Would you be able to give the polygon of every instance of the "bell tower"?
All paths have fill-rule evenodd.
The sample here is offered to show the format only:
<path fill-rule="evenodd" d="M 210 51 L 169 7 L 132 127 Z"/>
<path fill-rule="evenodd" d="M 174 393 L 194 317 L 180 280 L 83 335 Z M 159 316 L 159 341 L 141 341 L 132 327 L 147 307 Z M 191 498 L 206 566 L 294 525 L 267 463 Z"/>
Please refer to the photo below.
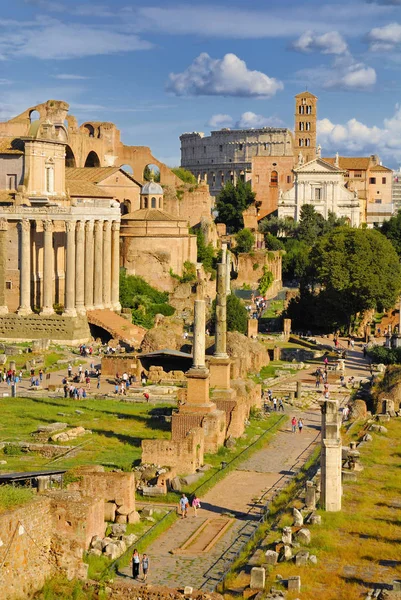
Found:
<path fill-rule="evenodd" d="M 318 98 L 309 92 L 305 91 L 295 96 L 295 145 L 294 152 L 297 157 L 301 153 L 304 159 L 304 163 L 313 160 L 316 156 L 317 147 L 316 136 L 317 112 L 317 102 Z"/>

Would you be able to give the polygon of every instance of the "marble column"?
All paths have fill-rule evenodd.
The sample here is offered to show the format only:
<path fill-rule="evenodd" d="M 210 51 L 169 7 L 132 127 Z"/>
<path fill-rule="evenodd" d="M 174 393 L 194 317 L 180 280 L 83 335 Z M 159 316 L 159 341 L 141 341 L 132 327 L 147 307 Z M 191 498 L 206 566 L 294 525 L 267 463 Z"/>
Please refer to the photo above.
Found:
<path fill-rule="evenodd" d="M 193 369 L 205 369 L 205 338 L 206 316 L 206 304 L 204 300 L 195 300 L 194 305 L 194 319 L 193 342 Z"/>
<path fill-rule="evenodd" d="M 119 299 L 119 289 L 120 255 L 120 239 L 119 235 L 120 231 L 120 223 L 117 221 L 113 221 L 112 226 L 112 238 L 111 245 L 112 243 L 111 272 L 111 299 L 112 309 L 115 311 L 121 311 L 121 305 Z"/>
<path fill-rule="evenodd" d="M 87 221 L 85 225 L 85 290 L 84 294 L 85 300 L 85 310 L 93 310 L 94 296 L 94 221 Z"/>
<path fill-rule="evenodd" d="M 105 308 L 111 309 L 111 256 L 112 252 L 111 243 L 111 221 L 107 220 L 104 222 L 103 233 L 103 287 L 102 292 L 104 309 Z"/>
<path fill-rule="evenodd" d="M 31 306 L 31 238 L 30 233 L 31 225 L 29 219 L 23 219 L 20 223 L 20 285 L 20 305 L 17 313 L 22 316 L 26 316 L 32 313 Z"/>
<path fill-rule="evenodd" d="M 76 240 L 75 273 L 75 302 L 77 314 L 83 315 L 85 312 L 85 221 L 78 221 L 76 229 Z"/>
<path fill-rule="evenodd" d="M 103 288 L 103 221 L 96 221 L 94 228 L 94 309 L 103 309 L 103 298 L 102 294 Z"/>
<path fill-rule="evenodd" d="M 50 315 L 54 313 L 53 304 L 53 277 L 54 267 L 53 244 L 53 223 L 51 219 L 43 221 L 44 241 L 43 266 L 43 298 L 41 314 L 44 315 Z"/>
<path fill-rule="evenodd" d="M 227 251 L 226 260 L 226 294 L 229 295 L 231 294 L 231 255 L 230 251 Z"/>
<path fill-rule="evenodd" d="M 226 263 L 227 251 L 227 243 L 223 242 L 222 245 L 222 252 L 221 261 L 222 263 Z"/>
<path fill-rule="evenodd" d="M 215 348 L 214 357 L 227 358 L 226 345 L 227 324 L 226 321 L 226 264 L 220 263 L 217 266 L 217 286 L 216 309 L 215 341 Z"/>
<path fill-rule="evenodd" d="M 6 301 L 6 290 L 5 286 L 7 265 L 7 239 L 8 223 L 6 219 L 0 219 L 0 315 L 8 314 L 8 309 Z"/>
<path fill-rule="evenodd" d="M 65 279 L 65 299 L 64 316 L 76 316 L 75 301 L 75 239 L 76 221 L 66 221 L 66 256 Z"/>
<path fill-rule="evenodd" d="M 322 420 L 321 433 L 321 491 L 320 504 L 325 511 L 332 512 L 336 512 L 341 510 L 342 485 L 342 445 L 340 431 L 340 421 L 337 401 L 333 400 L 326 400 L 321 403 Z"/>

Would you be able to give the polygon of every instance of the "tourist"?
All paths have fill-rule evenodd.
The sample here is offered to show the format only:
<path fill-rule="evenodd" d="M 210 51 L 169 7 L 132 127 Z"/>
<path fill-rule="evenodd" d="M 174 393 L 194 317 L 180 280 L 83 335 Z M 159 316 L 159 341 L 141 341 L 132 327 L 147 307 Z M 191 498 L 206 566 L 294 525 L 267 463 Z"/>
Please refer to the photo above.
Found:
<path fill-rule="evenodd" d="M 184 493 L 183 493 L 179 503 L 180 504 L 181 516 L 182 519 L 187 517 L 188 507 L 189 503 L 188 499 Z"/>
<path fill-rule="evenodd" d="M 88 390 L 90 389 L 90 379 L 89 375 L 85 378 L 85 382 Z"/>
<path fill-rule="evenodd" d="M 284 406 L 283 401 L 280 397 L 278 407 L 278 411 L 280 411 L 284 412 Z"/>
<path fill-rule="evenodd" d="M 118 394 L 119 392 L 119 384 L 117 380 L 115 383 L 115 394 Z"/>
<path fill-rule="evenodd" d="M 350 411 L 349 406 L 345 406 L 343 410 L 342 416 L 342 420 L 344 421 L 348 420 L 349 414 Z"/>
<path fill-rule="evenodd" d="M 138 579 L 140 566 L 140 557 L 138 552 L 135 548 L 131 559 L 132 565 L 132 573 L 133 579 Z"/>
<path fill-rule="evenodd" d="M 353 338 L 351 338 L 351 342 L 350 340 L 352 350 L 354 350 L 355 344 L 355 342 Z"/>
<path fill-rule="evenodd" d="M 41 382 L 43 379 L 43 369 L 40 369 L 39 372 L 39 376 Z"/>
<path fill-rule="evenodd" d="M 146 581 L 149 569 L 149 559 L 146 553 L 143 554 L 142 563 L 143 581 Z"/>
<path fill-rule="evenodd" d="M 277 411 L 277 399 L 275 396 L 273 399 L 273 407 L 274 411 Z"/>
<path fill-rule="evenodd" d="M 72 366 L 70 363 L 68 366 L 68 378 L 71 378 L 72 374 Z"/>
<path fill-rule="evenodd" d="M 294 416 L 293 415 L 291 422 L 292 429 L 292 433 L 296 433 L 297 421 L 296 417 Z"/>
<path fill-rule="evenodd" d="M 143 395 L 147 403 L 149 402 L 150 398 L 150 397 L 149 393 L 145 392 L 144 391 Z"/>
<path fill-rule="evenodd" d="M 197 510 L 202 507 L 199 499 L 195 493 L 193 500 L 192 501 L 192 507 L 194 511 L 194 517 L 198 516 L 197 515 Z"/>
<path fill-rule="evenodd" d="M 100 383 L 101 379 L 100 380 L 100 375 L 98 372 L 97 377 L 97 389 L 101 388 L 100 387 Z"/>
<path fill-rule="evenodd" d="M 303 425 L 303 423 L 302 418 L 299 418 L 298 421 L 298 427 L 299 433 L 302 433 Z"/>
<path fill-rule="evenodd" d="M 68 398 L 68 392 L 69 390 L 67 382 L 66 384 L 65 382 L 63 386 L 64 392 L 64 398 Z"/>

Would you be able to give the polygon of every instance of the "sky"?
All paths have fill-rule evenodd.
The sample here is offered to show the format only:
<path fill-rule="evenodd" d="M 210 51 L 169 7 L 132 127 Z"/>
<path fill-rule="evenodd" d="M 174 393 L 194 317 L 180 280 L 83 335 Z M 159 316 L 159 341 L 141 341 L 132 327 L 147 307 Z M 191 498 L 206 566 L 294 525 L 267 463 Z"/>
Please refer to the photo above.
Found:
<path fill-rule="evenodd" d="M 388 167 L 395 168 L 401 164 L 401 0 L 187 0 L 152 0 L 148 3 L 135 0 L 51 0 L 0 0 L 0 120 L 6 120 L 29 107 L 49 99 L 66 100 L 78 121 L 95 120 L 112 121 L 120 128 L 122 141 L 127 144 L 150 146 L 155 157 L 172 167 L 180 163 L 180 133 L 194 131 L 208 132 L 223 127 L 236 128 L 274 126 L 293 128 L 295 94 L 307 89 L 318 96 L 318 138 L 323 154 L 364 155 L 377 153 Z"/>

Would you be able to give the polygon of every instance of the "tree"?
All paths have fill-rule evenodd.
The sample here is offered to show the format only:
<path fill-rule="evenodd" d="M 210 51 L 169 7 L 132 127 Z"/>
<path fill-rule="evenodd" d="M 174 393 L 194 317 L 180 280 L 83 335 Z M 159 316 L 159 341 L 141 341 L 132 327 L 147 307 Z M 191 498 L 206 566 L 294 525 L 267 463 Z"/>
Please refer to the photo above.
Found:
<path fill-rule="evenodd" d="M 201 228 L 197 228 L 195 231 L 197 238 L 197 261 L 202 263 L 204 268 L 206 272 L 210 272 L 212 273 L 215 269 L 215 249 L 211 243 L 207 244 L 205 242 L 205 237 L 203 232 Z"/>
<path fill-rule="evenodd" d="M 255 237 L 250 229 L 244 229 L 235 234 L 236 245 L 235 249 L 234 249 L 236 253 L 249 253 L 254 248 L 255 242 Z"/>
<path fill-rule="evenodd" d="M 274 216 L 270 216 L 261 220 L 259 224 L 259 230 L 261 233 L 268 234 L 275 236 L 293 237 L 298 232 L 299 224 L 292 219 L 287 217 L 283 218 L 279 218 Z"/>
<path fill-rule="evenodd" d="M 399 256 L 401 257 L 401 210 L 399 210 L 397 214 L 386 221 L 381 225 L 380 232 L 390 240 Z"/>
<path fill-rule="evenodd" d="M 297 235 L 298 239 L 306 242 L 307 244 L 312 245 L 317 239 L 322 232 L 324 227 L 324 217 L 319 213 L 317 213 L 313 205 L 309 204 L 304 204 L 301 209 L 299 227 Z"/>
<path fill-rule="evenodd" d="M 230 181 L 221 191 L 217 197 L 215 207 L 218 213 L 216 218 L 216 222 L 226 224 L 227 228 L 234 233 L 239 231 L 244 228 L 243 212 L 247 207 L 255 201 L 255 194 L 252 190 L 249 182 L 246 183 L 239 179 L 235 187 Z"/>
<path fill-rule="evenodd" d="M 270 233 L 266 233 L 264 237 L 265 237 L 265 241 L 266 249 L 273 251 L 282 250 L 286 247 L 283 241 Z"/>
<path fill-rule="evenodd" d="M 227 331 L 237 331 L 244 334 L 247 332 L 248 313 L 242 301 L 233 294 L 227 295 Z"/>

